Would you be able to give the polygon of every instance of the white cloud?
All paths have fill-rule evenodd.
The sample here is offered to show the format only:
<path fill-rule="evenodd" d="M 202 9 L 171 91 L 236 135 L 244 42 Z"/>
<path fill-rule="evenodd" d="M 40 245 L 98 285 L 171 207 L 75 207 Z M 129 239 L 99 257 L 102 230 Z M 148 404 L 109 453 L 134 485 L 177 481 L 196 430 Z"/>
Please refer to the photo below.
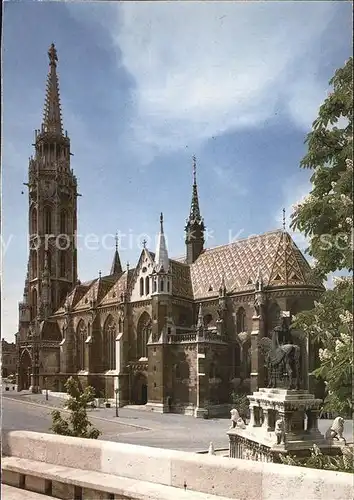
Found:
<path fill-rule="evenodd" d="M 231 129 L 260 126 L 273 115 L 279 98 L 283 99 L 285 108 L 296 125 L 308 130 L 315 115 L 324 90 L 316 77 L 316 61 L 311 60 L 311 51 L 325 30 L 334 10 L 329 2 L 300 4 L 290 3 L 258 3 L 254 4 L 201 2 L 177 3 L 127 2 L 120 4 L 119 20 L 111 33 L 119 55 L 120 61 L 134 78 L 136 84 L 134 92 L 135 114 L 130 126 L 138 143 L 164 150 L 192 145 Z M 306 71 L 311 63 L 312 72 Z"/>
<path fill-rule="evenodd" d="M 288 179 L 283 186 L 283 203 L 282 207 L 279 207 L 274 217 L 277 227 L 282 227 L 283 223 L 283 208 L 285 208 L 285 224 L 287 230 L 296 244 L 303 253 L 309 245 L 309 239 L 302 233 L 295 231 L 290 228 L 291 219 L 291 215 L 294 211 L 293 206 L 303 200 L 309 193 L 311 189 L 311 185 L 310 181 L 305 181 L 299 184 L 295 177 L 293 177 Z M 314 259 L 310 256 L 306 254 L 306 257 L 310 264 L 314 262 Z"/>

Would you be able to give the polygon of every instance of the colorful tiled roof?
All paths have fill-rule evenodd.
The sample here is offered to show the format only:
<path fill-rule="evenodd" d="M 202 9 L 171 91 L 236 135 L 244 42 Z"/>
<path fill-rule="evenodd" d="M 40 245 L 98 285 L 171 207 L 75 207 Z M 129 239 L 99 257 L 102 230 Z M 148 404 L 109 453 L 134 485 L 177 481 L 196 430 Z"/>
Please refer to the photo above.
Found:
<path fill-rule="evenodd" d="M 194 298 L 199 299 L 217 295 L 223 275 L 224 276 L 227 292 L 245 292 L 254 290 L 254 281 L 260 268 L 265 286 L 308 286 L 321 287 L 320 283 L 313 278 L 310 273 L 311 269 L 308 263 L 288 233 L 280 230 L 236 241 L 230 244 L 205 250 L 191 266 L 191 278 Z"/>

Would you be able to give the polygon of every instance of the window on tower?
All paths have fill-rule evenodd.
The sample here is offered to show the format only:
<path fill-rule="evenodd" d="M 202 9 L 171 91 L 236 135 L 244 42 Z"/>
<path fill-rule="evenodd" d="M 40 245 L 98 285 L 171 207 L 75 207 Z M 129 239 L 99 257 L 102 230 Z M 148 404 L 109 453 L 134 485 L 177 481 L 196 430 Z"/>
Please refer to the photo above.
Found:
<path fill-rule="evenodd" d="M 237 333 L 240 333 L 245 331 L 246 329 L 246 313 L 244 308 L 242 307 L 240 307 L 237 312 L 236 323 L 236 327 Z"/>
<path fill-rule="evenodd" d="M 32 319 L 35 319 L 37 315 L 37 291 L 35 287 L 32 291 Z"/>
<path fill-rule="evenodd" d="M 31 278 L 33 279 L 37 277 L 37 251 L 35 250 L 31 250 Z"/>
<path fill-rule="evenodd" d="M 52 211 L 50 207 L 45 207 L 44 212 L 44 224 L 45 234 L 51 234 L 52 230 Z"/>
<path fill-rule="evenodd" d="M 31 213 L 31 234 L 36 234 L 37 232 L 37 209 L 34 207 L 33 206 Z"/>
<path fill-rule="evenodd" d="M 65 277 L 66 273 L 66 256 L 65 252 L 61 251 L 60 254 L 60 275 L 61 277 Z"/>
<path fill-rule="evenodd" d="M 67 234 L 68 229 L 67 226 L 67 214 L 66 210 L 63 209 L 60 214 L 60 233 L 63 234 Z"/>
<path fill-rule="evenodd" d="M 140 296 L 143 296 L 144 292 L 144 279 L 142 276 L 140 279 Z"/>
<path fill-rule="evenodd" d="M 149 277 L 146 277 L 145 280 L 145 292 L 147 296 L 150 292 L 149 287 Z"/>

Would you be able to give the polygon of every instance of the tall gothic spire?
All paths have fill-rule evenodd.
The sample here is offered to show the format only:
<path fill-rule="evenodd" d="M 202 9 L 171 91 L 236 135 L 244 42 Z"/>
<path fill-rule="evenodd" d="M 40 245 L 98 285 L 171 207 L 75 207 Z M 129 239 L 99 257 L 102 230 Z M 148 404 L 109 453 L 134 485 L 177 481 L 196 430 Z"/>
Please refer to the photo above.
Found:
<path fill-rule="evenodd" d="M 58 76 L 56 70 L 58 58 L 56 49 L 53 43 L 52 43 L 48 51 L 49 61 L 49 70 L 47 78 L 46 95 L 44 109 L 43 123 L 42 126 L 44 132 L 49 132 L 55 135 L 63 136 L 63 131 L 61 113 Z"/>
<path fill-rule="evenodd" d="M 204 234 L 205 228 L 203 220 L 200 213 L 198 194 L 196 178 L 196 157 L 193 155 L 193 175 L 192 198 L 189 217 L 185 226 L 186 236 L 185 242 L 186 244 L 186 260 L 187 264 L 192 264 L 199 256 L 203 250 L 204 244 Z"/>
<path fill-rule="evenodd" d="M 190 224 L 191 223 L 196 222 L 200 222 L 201 220 L 198 195 L 197 187 L 196 174 L 196 158 L 197 157 L 193 156 L 193 177 L 192 198 L 189 219 Z"/>
<path fill-rule="evenodd" d="M 169 269 L 169 261 L 167 248 L 165 238 L 163 226 L 163 215 L 161 212 L 160 219 L 160 232 L 158 238 L 155 257 L 155 264 L 154 268 L 156 272 L 163 272 L 167 273 Z"/>

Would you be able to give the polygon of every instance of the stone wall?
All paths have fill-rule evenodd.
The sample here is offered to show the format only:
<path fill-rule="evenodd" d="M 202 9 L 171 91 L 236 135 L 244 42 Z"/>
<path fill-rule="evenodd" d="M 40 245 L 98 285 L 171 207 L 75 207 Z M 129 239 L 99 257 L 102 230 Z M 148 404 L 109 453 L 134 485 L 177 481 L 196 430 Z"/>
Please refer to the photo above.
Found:
<path fill-rule="evenodd" d="M 342 500 L 353 497 L 353 483 L 351 474 L 282 465 L 183 452 L 103 441 L 99 441 L 23 431 L 14 431 L 3 434 L 3 454 L 51 464 L 98 472 L 181 488 L 186 485 L 187 490 L 209 493 L 239 500 L 312 500 Z"/>

